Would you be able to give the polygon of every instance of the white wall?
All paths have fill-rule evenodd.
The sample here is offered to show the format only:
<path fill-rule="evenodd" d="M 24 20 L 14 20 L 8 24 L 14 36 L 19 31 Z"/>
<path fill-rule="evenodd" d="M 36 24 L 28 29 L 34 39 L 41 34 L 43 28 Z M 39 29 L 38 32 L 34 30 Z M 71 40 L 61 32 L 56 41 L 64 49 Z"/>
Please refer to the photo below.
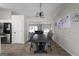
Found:
<path fill-rule="evenodd" d="M 58 21 L 56 20 L 58 19 L 65 16 L 70 15 L 71 19 L 70 18 L 71 24 L 71 28 L 61 29 L 59 29 L 55 27 L 55 36 L 54 37 L 56 42 L 67 51 L 72 55 L 79 55 L 79 51 L 78 53 L 79 49 L 79 45 L 78 47 L 79 43 L 79 22 L 74 22 L 72 21 L 72 17 L 76 11 L 77 12 L 79 13 L 79 4 L 63 4 L 61 8 L 60 9 L 59 13 L 58 14 L 54 20 L 54 21 Z"/>
<path fill-rule="evenodd" d="M 11 10 L 5 9 L 1 9 L 0 7 L 0 19 L 9 19 L 11 16 Z"/>

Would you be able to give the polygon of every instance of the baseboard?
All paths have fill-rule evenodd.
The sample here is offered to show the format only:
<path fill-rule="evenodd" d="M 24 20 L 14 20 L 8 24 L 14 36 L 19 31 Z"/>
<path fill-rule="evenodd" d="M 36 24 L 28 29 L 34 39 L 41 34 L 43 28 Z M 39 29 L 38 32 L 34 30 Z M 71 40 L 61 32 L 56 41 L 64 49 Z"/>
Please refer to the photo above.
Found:
<path fill-rule="evenodd" d="M 12 44 L 25 44 L 24 42 L 18 43 L 20 42 L 15 43 L 17 42 L 13 42 Z"/>
<path fill-rule="evenodd" d="M 75 55 L 63 46 L 59 43 L 54 40 L 55 44 L 56 43 L 66 51 L 72 56 L 76 56 Z"/>

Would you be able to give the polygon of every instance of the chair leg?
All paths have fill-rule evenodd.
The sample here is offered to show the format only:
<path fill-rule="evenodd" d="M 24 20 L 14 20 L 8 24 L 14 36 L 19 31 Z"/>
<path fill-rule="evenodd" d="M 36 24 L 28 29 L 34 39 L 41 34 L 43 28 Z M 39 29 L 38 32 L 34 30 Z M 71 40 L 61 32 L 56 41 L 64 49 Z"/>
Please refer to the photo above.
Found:
<path fill-rule="evenodd" d="M 51 52 L 52 50 L 51 42 L 49 46 L 48 46 L 50 50 Z"/>
<path fill-rule="evenodd" d="M 32 43 L 31 42 L 30 51 L 30 53 L 33 46 Z"/>
<path fill-rule="evenodd" d="M 31 42 L 30 48 L 30 52 L 31 52 L 32 44 Z"/>
<path fill-rule="evenodd" d="M 52 47 L 50 47 L 50 51 L 52 51 Z"/>

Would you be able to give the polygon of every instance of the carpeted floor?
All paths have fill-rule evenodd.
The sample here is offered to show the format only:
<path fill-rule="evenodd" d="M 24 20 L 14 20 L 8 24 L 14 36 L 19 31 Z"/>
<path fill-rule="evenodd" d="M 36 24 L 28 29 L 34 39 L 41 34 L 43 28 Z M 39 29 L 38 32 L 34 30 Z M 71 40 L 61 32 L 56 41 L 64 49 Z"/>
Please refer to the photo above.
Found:
<path fill-rule="evenodd" d="M 51 51 L 48 49 L 46 49 L 48 53 L 47 54 L 43 53 L 37 54 L 34 53 L 35 47 L 31 49 L 31 52 L 30 49 L 30 43 L 26 43 L 28 44 L 3 44 L 1 45 L 2 49 L 1 47 L 2 51 L 1 57 L 2 56 L 72 56 L 58 45 L 59 44 L 53 43 L 52 47 L 52 51 Z"/>

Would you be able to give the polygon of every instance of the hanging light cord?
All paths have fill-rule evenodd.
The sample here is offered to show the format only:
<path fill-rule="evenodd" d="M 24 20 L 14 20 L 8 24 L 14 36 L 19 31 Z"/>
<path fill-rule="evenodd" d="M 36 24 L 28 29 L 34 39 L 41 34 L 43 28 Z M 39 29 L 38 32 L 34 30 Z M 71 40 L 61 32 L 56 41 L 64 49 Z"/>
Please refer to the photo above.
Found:
<path fill-rule="evenodd" d="M 39 7 L 40 7 L 39 11 L 37 15 L 37 17 L 43 17 L 44 15 L 44 14 L 41 9 L 42 4 L 40 2 Z"/>
<path fill-rule="evenodd" d="M 40 4 L 40 13 L 41 11 L 41 2 Z"/>
<path fill-rule="evenodd" d="M 41 2 L 40 5 L 40 13 L 39 14 L 41 18 L 42 15 L 41 6 Z"/>

